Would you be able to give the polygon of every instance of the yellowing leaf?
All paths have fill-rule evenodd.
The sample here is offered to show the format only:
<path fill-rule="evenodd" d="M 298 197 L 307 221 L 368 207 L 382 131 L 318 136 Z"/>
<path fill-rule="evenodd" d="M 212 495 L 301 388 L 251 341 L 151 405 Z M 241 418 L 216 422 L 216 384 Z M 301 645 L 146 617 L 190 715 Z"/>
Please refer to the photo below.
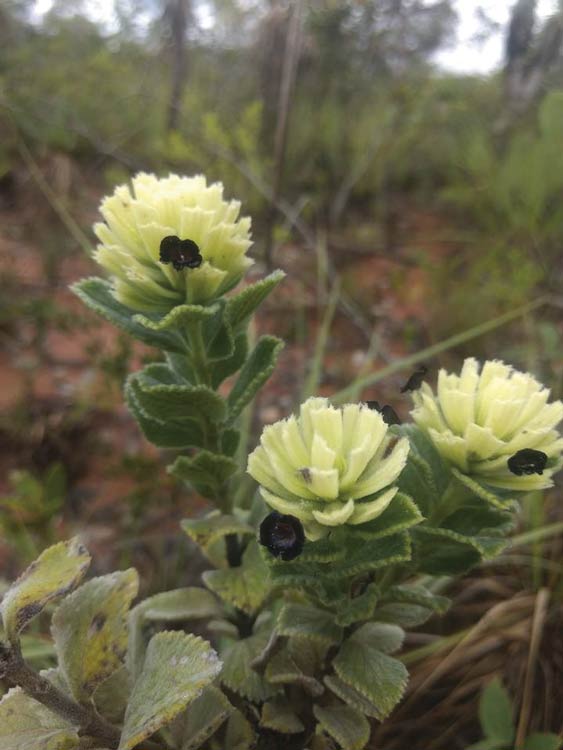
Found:
<path fill-rule="evenodd" d="M 9 691 L 0 702 L 0 746 L 5 750 L 73 750 L 79 746 L 78 734 L 73 726 L 35 700 L 28 696 L 18 687 Z"/>
<path fill-rule="evenodd" d="M 260 553 L 257 542 L 251 540 L 244 554 L 241 566 L 227 569 L 206 571 L 202 577 L 206 586 L 219 596 L 222 600 L 251 615 L 260 607 L 270 590 L 268 568 L 264 562 Z"/>
<path fill-rule="evenodd" d="M 161 632 L 152 638 L 148 647 L 142 671 L 134 686 L 126 713 L 119 750 L 131 750 L 162 727 L 169 723 L 209 685 L 221 670 L 221 663 L 209 644 L 200 638 L 192 635 L 178 632 Z"/>
<path fill-rule="evenodd" d="M 228 721 L 224 747 L 230 750 L 250 750 L 255 747 L 255 742 L 256 738 L 253 730 L 250 724 L 242 714 L 241 712 L 237 711 L 231 715 Z"/>
<path fill-rule="evenodd" d="M 52 630 L 59 659 L 59 666 L 76 699 L 82 702 L 88 699 L 97 687 L 121 666 L 127 650 L 127 616 L 132 599 L 136 596 L 138 588 L 138 574 L 133 568 L 92 579 L 78 589 L 57 608 L 53 618 Z"/>
<path fill-rule="evenodd" d="M 4 594 L 0 610 L 6 635 L 10 642 L 16 642 L 22 629 L 50 603 L 59 600 L 74 589 L 80 582 L 89 566 L 91 558 L 84 546 L 76 538 L 66 542 L 62 542 L 47 549 L 34 561 Z"/>
<path fill-rule="evenodd" d="M 197 698 L 191 703 L 186 712 L 181 746 L 181 750 L 196 750 L 201 747 L 206 740 L 214 734 L 234 710 L 225 695 L 216 687 L 210 686 Z"/>

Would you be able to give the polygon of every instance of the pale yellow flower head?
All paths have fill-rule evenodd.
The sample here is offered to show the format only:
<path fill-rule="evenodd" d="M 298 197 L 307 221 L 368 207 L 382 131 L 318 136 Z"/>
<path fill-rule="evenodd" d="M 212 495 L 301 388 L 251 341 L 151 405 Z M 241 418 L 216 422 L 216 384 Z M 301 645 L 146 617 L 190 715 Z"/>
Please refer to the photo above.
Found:
<path fill-rule="evenodd" d="M 102 201 L 100 209 L 105 222 L 96 224 L 94 230 L 100 242 L 94 258 L 112 275 L 116 300 L 135 310 L 146 312 L 165 312 L 180 304 L 207 304 L 236 285 L 253 261 L 245 256 L 250 244 L 250 218 L 239 218 L 240 202 L 223 200 L 223 187 L 221 183 L 207 184 L 204 176 L 182 177 L 173 174 L 161 179 L 151 174 L 140 173 L 133 178 L 131 187 L 123 184 Z M 172 265 L 160 263 L 160 242 L 167 236 L 189 239 L 197 244 L 203 260 L 199 267 L 176 270 Z"/>
<path fill-rule="evenodd" d="M 408 439 L 402 437 L 391 447 L 392 438 L 381 415 L 363 404 L 351 404 L 336 409 L 324 398 L 310 398 L 300 407 L 300 414 L 266 427 L 262 434 L 260 444 L 248 458 L 248 471 L 259 484 L 261 493 L 266 503 L 279 512 L 295 516 L 301 520 L 308 538 L 314 540 L 325 536 L 331 528 L 345 524 L 357 525 L 370 521 L 382 513 L 398 491 L 394 483 L 405 465 L 409 449 Z"/>
<path fill-rule="evenodd" d="M 425 382 L 413 395 L 415 407 L 411 413 L 414 420 L 427 434 L 444 458 L 463 473 L 473 475 L 489 485 L 505 489 L 528 491 L 552 486 L 552 474 L 560 467 L 563 441 L 555 428 L 563 417 L 563 403 L 559 401 L 548 403 L 550 392 L 531 375 L 517 371 L 498 360 L 486 361 L 481 370 L 477 361 L 470 358 L 465 360 L 460 375 L 451 374 L 442 369 L 439 373 L 437 395 Z M 509 470 L 507 460 L 523 449 L 532 449 L 546 453 L 547 465 L 542 474 L 516 475 Z"/>

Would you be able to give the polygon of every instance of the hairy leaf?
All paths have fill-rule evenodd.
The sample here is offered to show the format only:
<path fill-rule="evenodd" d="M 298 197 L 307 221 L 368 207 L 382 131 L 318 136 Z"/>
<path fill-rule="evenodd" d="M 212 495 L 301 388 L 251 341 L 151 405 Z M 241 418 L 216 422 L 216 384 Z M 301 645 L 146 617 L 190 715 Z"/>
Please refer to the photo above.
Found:
<path fill-rule="evenodd" d="M 177 448 L 202 447 L 204 443 L 204 434 L 200 423 L 194 420 L 187 420 L 177 421 L 171 420 L 163 421 L 150 417 L 141 407 L 135 395 L 135 391 L 130 382 L 126 382 L 124 390 L 124 394 L 127 405 L 148 441 L 161 448 Z"/>
<path fill-rule="evenodd" d="M 281 340 L 272 336 L 263 336 L 258 342 L 256 346 L 246 361 L 227 399 L 229 410 L 229 422 L 233 422 L 239 415 L 244 408 L 254 397 L 257 392 L 273 372 L 276 362 L 283 345 Z"/>
<path fill-rule="evenodd" d="M 373 648 L 387 654 L 393 653 L 401 648 L 404 640 L 405 634 L 402 628 L 397 625 L 383 623 L 371 622 L 363 625 L 354 632 L 350 639 L 351 640 L 362 647 Z"/>
<path fill-rule="evenodd" d="M 350 706 L 367 716 L 380 720 L 384 719 L 381 711 L 367 698 L 334 675 L 327 675 L 324 679 L 326 686 L 338 697 Z"/>
<path fill-rule="evenodd" d="M 76 728 L 32 698 L 28 696 L 19 688 L 14 688 L 4 695 L 0 702 L 0 745 L 6 750 L 73 750 L 79 746 L 79 739 Z"/>
<path fill-rule="evenodd" d="M 336 613 L 336 622 L 340 625 L 345 627 L 354 623 L 369 619 L 371 618 L 375 610 L 380 593 L 379 587 L 373 582 L 368 585 L 363 593 L 351 599 L 345 599 L 338 607 Z"/>
<path fill-rule="evenodd" d="M 206 553 L 214 542 L 224 539 L 226 535 L 235 534 L 245 536 L 255 536 L 256 532 L 254 528 L 244 521 L 235 515 L 223 514 L 219 511 L 213 511 L 202 518 L 196 519 L 184 519 L 181 523 L 181 527 L 192 540 Z"/>
<path fill-rule="evenodd" d="M 289 640 L 291 641 L 281 650 L 274 654 L 268 663 L 265 672 L 266 679 L 273 685 L 297 684 L 314 697 L 320 696 L 324 691 L 323 685 L 314 677 L 320 669 L 322 664 L 322 659 L 314 642 Z"/>
<path fill-rule="evenodd" d="M 142 370 L 129 376 L 126 386 L 132 393 L 134 399 L 143 413 L 153 420 L 162 421 L 172 420 L 176 422 L 187 420 L 195 420 L 204 423 L 208 421 L 221 422 L 226 418 L 226 403 L 216 392 L 204 385 L 176 385 L 163 382 L 158 382 Z"/>
<path fill-rule="evenodd" d="M 214 497 L 221 489 L 225 483 L 239 468 L 235 460 L 225 455 L 212 453 L 206 450 L 201 450 L 194 457 L 179 456 L 168 468 L 169 473 L 191 484 L 208 497 Z"/>
<path fill-rule="evenodd" d="M 338 676 L 343 682 L 352 687 L 375 705 L 383 717 L 389 715 L 395 706 L 401 699 L 407 684 L 408 672 L 402 663 L 365 642 L 360 643 L 352 638 L 343 643 L 333 662 L 333 666 Z"/>
<path fill-rule="evenodd" d="M 52 630 L 59 661 L 59 667 L 75 698 L 80 702 L 88 700 L 95 688 L 120 667 L 127 651 L 127 616 L 131 602 L 138 592 L 138 573 L 133 569 L 92 579 L 84 584 L 59 605 L 53 617 Z"/>
<path fill-rule="evenodd" d="M 286 699 L 282 697 L 277 697 L 265 703 L 262 708 L 262 712 L 260 724 L 264 727 L 283 734 L 298 734 L 304 731 L 305 727 Z"/>
<path fill-rule="evenodd" d="M 180 750 L 196 750 L 202 746 L 208 738 L 212 736 L 234 711 L 233 707 L 223 693 L 217 688 L 212 685 L 204 690 L 202 694 L 191 703 L 186 711 L 183 723 L 183 729 Z"/>
<path fill-rule="evenodd" d="M 169 723 L 211 683 L 221 670 L 221 663 L 209 644 L 198 637 L 180 632 L 165 632 L 155 635 L 150 641 L 142 671 L 134 685 L 130 700 L 127 708 L 119 750 L 131 750 L 162 727 Z"/>
<path fill-rule="evenodd" d="M 16 642 L 22 629 L 50 603 L 57 601 L 72 591 L 80 582 L 88 569 L 91 559 L 85 548 L 76 538 L 66 542 L 61 542 L 45 550 L 5 592 L 0 609 L 4 628 L 7 638 L 12 642 Z"/>
<path fill-rule="evenodd" d="M 235 711 L 228 720 L 224 747 L 230 750 L 252 750 L 255 746 L 256 738 L 251 725 L 245 718 L 240 711 Z"/>
<path fill-rule="evenodd" d="M 157 594 L 147 598 L 134 607 L 129 614 L 129 638 L 127 656 L 127 666 L 131 676 L 136 677 L 140 672 L 142 667 L 149 638 L 148 633 L 152 628 L 153 622 L 174 622 L 180 620 L 205 619 L 223 614 L 222 609 L 213 594 L 202 588 L 194 587 L 187 587 Z"/>
<path fill-rule="evenodd" d="M 270 592 L 268 569 L 260 554 L 257 542 L 253 539 L 248 545 L 244 553 L 241 565 L 237 567 L 207 571 L 202 576 L 205 585 L 224 601 L 251 615 L 258 610 Z"/>
<path fill-rule="evenodd" d="M 389 505 L 382 514 L 372 521 L 351 528 L 354 536 L 361 539 L 373 540 L 385 537 L 407 529 L 421 522 L 423 517 L 417 506 L 409 496 L 403 493 L 398 493 L 393 499 Z"/>
<path fill-rule="evenodd" d="M 385 593 L 382 599 L 382 603 L 395 602 L 419 605 L 423 607 L 439 614 L 445 613 L 448 609 L 451 603 L 450 599 L 444 596 L 434 594 L 420 584 L 403 584 L 390 587 Z"/>
<path fill-rule="evenodd" d="M 227 647 L 225 652 L 221 654 L 224 663 L 221 675 L 221 679 L 225 686 L 252 702 L 261 703 L 276 694 L 276 689 L 267 683 L 265 679 L 252 668 L 251 663 L 263 652 L 269 637 L 269 632 L 266 628 L 242 640 L 236 641 Z"/>
<path fill-rule="evenodd" d="M 111 283 L 100 278 L 91 277 L 80 281 L 71 286 L 72 291 L 92 310 L 135 338 L 149 346 L 168 351 L 181 352 L 185 351 L 185 347 L 179 335 L 174 330 L 163 330 L 153 329 L 142 324 L 135 314 L 128 308 L 120 303 L 113 297 Z"/>
<path fill-rule="evenodd" d="M 315 717 L 326 732 L 338 742 L 342 750 L 363 750 L 370 738 L 370 726 L 364 715 L 350 706 L 341 704 L 322 706 L 314 705 L 313 710 Z"/>
<path fill-rule="evenodd" d="M 336 624 L 332 613 L 310 606 L 292 603 L 284 604 L 279 616 L 276 628 L 279 635 L 308 640 L 317 641 L 327 646 L 339 643 L 342 636 L 342 628 Z"/>

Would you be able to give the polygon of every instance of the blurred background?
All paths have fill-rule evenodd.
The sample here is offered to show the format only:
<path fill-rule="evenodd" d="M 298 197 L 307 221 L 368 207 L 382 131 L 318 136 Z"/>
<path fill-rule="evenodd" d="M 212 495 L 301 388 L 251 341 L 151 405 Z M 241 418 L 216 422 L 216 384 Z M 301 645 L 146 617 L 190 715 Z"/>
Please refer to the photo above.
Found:
<path fill-rule="evenodd" d="M 140 568 L 147 593 L 185 584 L 197 567 L 186 541 L 178 537 L 178 519 L 204 508 L 202 501 L 175 485 L 162 469 L 167 459 L 146 444 L 122 403 L 121 387 L 128 371 L 157 356 L 91 315 L 68 291 L 68 283 L 98 271 L 89 257 L 94 239 L 91 229 L 101 197 L 138 171 L 201 173 L 224 183 L 226 196 L 240 199 L 253 220 L 255 278 L 276 266 L 288 276 L 261 314 L 258 329 L 282 336 L 287 343 L 279 367 L 262 394 L 253 415 L 254 430 L 285 415 L 310 393 L 380 399 L 406 418 L 411 404 L 398 392 L 409 373 L 394 366 L 405 356 L 422 353 L 433 383 L 440 366 L 459 367 L 464 356 L 497 357 L 534 372 L 561 398 L 563 379 L 561 296 L 563 249 L 563 3 L 552 0 L 292 0 L 2 0 L 0 14 L 0 576 L 9 578 L 49 543 L 81 531 L 102 571 L 130 563 Z M 547 635 L 532 722 L 536 728 L 560 732 L 563 664 L 561 535 L 548 534 L 549 542 L 540 541 L 464 582 L 455 614 L 410 643 L 421 648 L 471 627 L 497 603 L 515 598 L 517 605 L 478 653 L 462 648 L 438 681 L 431 651 L 411 659 L 415 685 L 425 685 L 409 702 L 409 716 L 382 726 L 375 740 L 388 750 L 427 738 L 425 750 L 459 747 L 480 737 L 475 708 L 482 685 L 498 670 L 518 701 L 538 592 L 548 591 L 553 637 Z M 562 526 L 561 492 L 525 507 L 523 529 Z M 37 659 L 49 659 L 49 649 L 38 633 Z"/>

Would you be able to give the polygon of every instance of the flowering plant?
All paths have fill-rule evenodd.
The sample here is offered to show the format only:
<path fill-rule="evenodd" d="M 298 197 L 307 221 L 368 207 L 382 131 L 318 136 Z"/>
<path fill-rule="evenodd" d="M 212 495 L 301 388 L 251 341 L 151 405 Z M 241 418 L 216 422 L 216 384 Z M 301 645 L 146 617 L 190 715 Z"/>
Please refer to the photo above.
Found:
<path fill-rule="evenodd" d="M 101 204 L 106 223 L 95 227 L 101 243 L 95 256 L 112 278 L 83 280 L 73 289 L 90 308 L 163 354 L 161 360 L 129 375 L 125 388 L 126 403 L 145 436 L 158 447 L 180 451 L 168 470 L 216 505 L 206 516 L 184 520 L 182 527 L 210 562 L 201 587 L 183 588 L 154 595 L 129 609 L 139 587 L 136 571 L 121 571 L 80 584 L 91 558 L 77 539 L 48 549 L 5 593 L 1 606 L 4 634 L 0 646 L 0 676 L 14 688 L 0 701 L 0 738 L 15 748 L 65 750 L 84 747 L 133 750 L 251 749 L 285 745 L 295 750 L 360 750 L 368 744 L 372 720 L 383 721 L 400 701 L 408 684 L 408 669 L 395 655 L 402 647 L 405 631 L 448 609 L 449 600 L 439 592 L 438 583 L 502 552 L 513 524 L 519 496 L 549 486 L 561 462 L 563 443 L 556 429 L 563 409 L 531 375 L 516 372 L 503 363 L 466 360 L 460 376 L 440 371 L 437 396 L 426 383 L 427 368 L 418 368 L 401 390 L 413 392 L 413 423 L 401 425 L 392 407 L 369 401 L 334 407 L 327 398 L 308 398 L 296 414 L 266 427 L 249 457 L 241 437 L 241 414 L 273 371 L 282 342 L 266 335 L 251 345 L 248 327 L 251 316 L 284 276 L 278 272 L 228 295 L 247 268 L 248 221 L 238 219 L 239 205 L 223 201 L 220 186 L 207 187 L 204 179 L 140 175 Z M 58 668 L 37 675 L 22 658 L 20 633 L 40 612 L 55 603 L 52 628 Z M 188 633 L 195 619 L 207 640 Z M 246 469 L 259 485 L 259 494 L 248 487 Z"/>

